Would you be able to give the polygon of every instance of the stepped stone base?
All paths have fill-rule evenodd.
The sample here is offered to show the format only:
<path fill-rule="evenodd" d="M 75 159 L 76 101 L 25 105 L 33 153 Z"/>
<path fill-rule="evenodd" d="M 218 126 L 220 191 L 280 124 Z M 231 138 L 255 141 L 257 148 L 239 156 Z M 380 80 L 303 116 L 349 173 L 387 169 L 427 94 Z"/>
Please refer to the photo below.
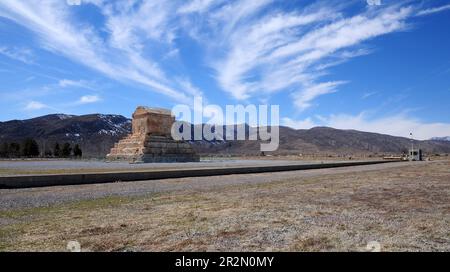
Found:
<path fill-rule="evenodd" d="M 170 133 L 170 129 L 174 121 L 174 117 L 168 111 L 160 109 L 155 109 L 143 107 L 138 107 L 133 116 L 133 132 L 125 138 L 116 143 L 107 156 L 107 160 L 112 161 L 127 161 L 133 163 L 175 162 L 197 162 L 201 159 L 195 153 L 190 144 L 184 141 L 176 141 L 171 138 Z"/>
<path fill-rule="evenodd" d="M 162 136 L 156 136 L 138 137 L 131 135 L 115 144 L 114 148 L 112 148 L 110 154 L 107 155 L 107 160 L 112 161 L 128 161 L 134 163 L 172 162 L 197 162 L 201 159 L 196 155 L 189 143 L 182 141 L 176 141 L 170 138 Z"/>

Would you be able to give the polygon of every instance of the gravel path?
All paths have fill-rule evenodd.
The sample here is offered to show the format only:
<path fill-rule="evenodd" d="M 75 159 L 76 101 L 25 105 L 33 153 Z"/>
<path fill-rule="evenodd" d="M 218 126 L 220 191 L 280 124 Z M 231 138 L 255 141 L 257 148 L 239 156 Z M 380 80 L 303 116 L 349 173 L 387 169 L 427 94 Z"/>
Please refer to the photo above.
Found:
<path fill-rule="evenodd" d="M 125 162 L 114 162 L 96 161 L 52 160 L 0 160 L 0 176 L 10 176 L 23 175 L 44 174 L 75 173 L 94 173 L 122 171 L 163 170 L 181 169 L 233 167 L 257 166 L 284 165 L 317 163 L 317 161 L 281 160 L 273 160 L 269 159 L 265 160 L 221 159 L 214 159 L 212 160 L 203 160 L 200 162 L 174 163 L 158 163 L 136 164 L 132 164 Z M 325 159 L 323 162 L 327 162 Z"/>
<path fill-rule="evenodd" d="M 410 163 L 390 163 L 373 165 L 324 169 L 253 174 L 219 176 L 188 178 L 157 180 L 120 183 L 92 184 L 87 185 L 65 186 L 23 189 L 6 189 L 0 190 L 0 210 L 28 207 L 40 207 L 69 202 L 99 198 L 109 196 L 138 196 L 153 193 L 172 191 L 188 190 L 195 191 L 208 191 L 223 187 L 244 184 L 254 184 L 265 183 L 293 178 L 345 173 L 349 174 L 364 171 L 370 171 L 409 166 L 412 164 L 423 164 L 428 162 L 414 162 Z"/>
<path fill-rule="evenodd" d="M 256 165 L 280 165 L 291 164 L 310 163 L 313 161 L 283 160 L 251 160 L 229 159 L 215 159 L 213 160 L 202 160 L 201 162 L 173 163 L 152 163 L 132 164 L 125 162 L 108 162 L 92 160 L 93 161 L 83 160 L 85 161 L 65 160 L 0 160 L 0 169 L 15 169 L 20 170 L 24 169 L 29 170 L 51 170 L 74 169 L 103 169 L 107 170 L 122 169 L 139 169 L 168 168 L 170 169 L 184 167 L 216 167 Z"/>

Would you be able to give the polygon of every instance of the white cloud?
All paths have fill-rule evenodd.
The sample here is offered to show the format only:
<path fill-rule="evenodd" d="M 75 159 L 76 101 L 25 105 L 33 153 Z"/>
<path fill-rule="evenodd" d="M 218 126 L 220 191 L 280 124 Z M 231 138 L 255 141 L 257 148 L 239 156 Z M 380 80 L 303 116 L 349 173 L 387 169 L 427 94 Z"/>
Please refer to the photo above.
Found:
<path fill-rule="evenodd" d="M 362 99 L 366 99 L 373 96 L 377 94 L 379 92 L 367 92 L 362 95 Z"/>
<path fill-rule="evenodd" d="M 39 39 L 41 46 L 121 82 L 136 84 L 179 102 L 190 103 L 192 95 L 203 94 L 186 76 L 164 70 L 166 62 L 183 59 L 174 57 L 183 52 L 177 45 L 177 37 L 187 34 L 198 40 L 205 58 L 198 61 L 206 61 L 215 71 L 215 78 L 222 89 L 238 100 L 267 97 L 276 92 L 290 92 L 294 104 L 301 110 L 308 108 L 321 96 L 335 92 L 346 79 L 329 81 L 321 79 L 329 68 L 342 63 L 349 59 L 368 54 L 374 51 L 366 49 L 364 43 L 379 36 L 403 30 L 407 27 L 407 19 L 414 15 L 414 9 L 403 4 L 384 5 L 374 8 L 369 8 L 359 14 L 349 16 L 341 5 L 333 5 L 326 2 L 284 11 L 274 0 L 246 0 L 229 2 L 221 0 L 161 1 L 121 0 L 113 1 L 93 0 L 69 1 L 76 4 L 90 3 L 97 6 L 104 17 L 104 24 L 99 28 L 77 20 L 72 11 L 77 8 L 69 5 L 67 1 L 50 0 L 46 1 L 30 0 L 1 0 L 0 5 L 0 16 L 7 18 L 31 30 Z M 60 80 L 61 87 L 81 86 L 86 82 L 66 80 Z M 420 11 L 416 14 L 428 14 L 446 10 L 447 6 Z"/>
<path fill-rule="evenodd" d="M 204 95 L 202 91 L 193 85 L 190 81 L 185 78 L 179 78 L 181 79 L 177 79 L 177 81 L 181 88 L 187 93 L 193 97 L 201 96 L 203 97 Z"/>
<path fill-rule="evenodd" d="M 441 137 L 450 135 L 450 123 L 428 123 L 412 117 L 402 114 L 380 118 L 371 119 L 368 114 L 363 112 L 357 115 L 345 115 L 347 114 L 332 115 L 320 118 L 323 125 L 341 129 L 352 129 L 370 132 L 406 137 L 412 132 L 415 138 L 423 140 L 429 139 L 433 137 Z"/>
<path fill-rule="evenodd" d="M 172 7 L 168 2 L 158 1 L 145 1 L 141 3 L 137 1 L 118 1 L 113 4 L 107 3 L 97 4 L 106 17 L 106 26 L 111 35 L 109 42 L 113 47 L 127 51 L 128 53 L 137 52 L 144 48 L 146 43 L 150 42 L 149 39 L 157 41 L 171 42 L 175 35 L 174 30 L 170 24 L 172 13 Z M 138 53 L 135 57 L 139 57 Z M 144 62 L 144 59 L 139 60 Z"/>
<path fill-rule="evenodd" d="M 450 10 L 450 4 L 442 6 L 439 7 L 431 8 L 419 11 L 417 14 L 417 16 L 422 16 L 429 15 L 440 12 L 448 10 Z"/>
<path fill-rule="evenodd" d="M 275 59 L 285 57 L 295 57 L 299 60 L 304 61 L 311 61 L 316 60 L 335 52 L 338 50 L 358 44 L 365 40 L 403 29 L 405 26 L 404 20 L 411 14 L 413 8 L 402 8 L 398 9 L 388 8 L 374 15 L 370 13 L 357 15 L 349 18 L 342 19 L 309 32 L 296 41 L 278 48 L 269 57 Z"/>
<path fill-rule="evenodd" d="M 318 8 L 305 8 L 302 13 L 271 12 L 260 18 L 233 25 L 233 32 L 228 37 L 226 32 L 219 32 L 223 39 L 219 39 L 221 44 L 225 43 L 228 48 L 224 57 L 213 63 L 221 87 L 237 99 L 246 99 L 274 92 L 296 89 L 302 90 L 293 94 L 295 103 L 301 110 L 311 106 L 310 102 L 319 96 L 337 91 L 337 87 L 343 81 L 329 82 L 320 82 L 320 77 L 324 74 L 322 70 L 341 63 L 348 59 L 371 53 L 371 50 L 354 48 L 365 41 L 386 34 L 402 30 L 407 26 L 405 20 L 412 14 L 413 8 L 395 6 L 365 11 L 367 12 L 347 18 L 331 7 L 321 6 Z"/>
<path fill-rule="evenodd" d="M 28 111 L 40 110 L 43 109 L 48 108 L 48 106 L 40 102 L 36 101 L 31 101 L 27 103 L 24 109 Z"/>
<path fill-rule="evenodd" d="M 370 116 L 367 112 L 363 112 L 356 115 L 340 114 L 325 116 L 316 116 L 315 121 L 311 117 L 301 120 L 294 120 L 288 117 L 282 118 L 282 125 L 288 126 L 297 129 L 307 129 L 319 126 L 325 126 L 340 129 L 348 129 L 397 136 L 410 138 L 410 133 L 413 133 L 413 138 L 420 140 L 427 140 L 433 137 L 444 137 L 450 135 L 450 123 L 426 122 L 420 120 L 402 113 L 390 116 L 379 118 L 370 118 Z"/>
<path fill-rule="evenodd" d="M 180 53 L 178 48 L 177 48 L 170 50 L 165 56 L 165 58 L 173 58 L 179 56 L 179 52 Z"/>
<path fill-rule="evenodd" d="M 87 89 L 94 90 L 90 83 L 84 80 L 76 80 L 62 79 L 58 81 L 58 86 L 62 88 L 73 87 L 77 87 Z"/>
<path fill-rule="evenodd" d="M 315 122 L 310 118 L 307 118 L 303 120 L 294 120 L 290 118 L 286 117 L 284 117 L 283 119 L 282 117 L 281 123 L 283 126 L 287 126 L 296 129 L 309 129 L 317 126 Z"/>
<path fill-rule="evenodd" d="M 81 5 L 81 0 L 66 0 L 68 5 L 74 5 L 78 6 Z"/>
<path fill-rule="evenodd" d="M 1 54 L 15 60 L 17 60 L 27 64 L 32 64 L 33 62 L 34 56 L 31 50 L 26 48 L 12 47 L 0 46 L 0 54 Z"/>
<path fill-rule="evenodd" d="M 84 95 L 86 96 L 82 96 L 77 103 L 78 104 L 88 104 L 95 103 L 101 101 L 101 98 L 99 96 L 95 95 Z"/>
<path fill-rule="evenodd" d="M 138 7 L 140 9 L 131 9 L 138 3 L 134 1 L 116 1 L 112 4 L 101 1 L 82 1 L 97 4 L 104 14 L 107 21 L 106 26 L 111 36 L 106 41 L 98 35 L 94 28 L 75 22 L 70 11 L 71 6 L 63 1 L 44 1 L 30 0 L 26 1 L 14 0 L 5 0 L 0 2 L 0 16 L 7 18 L 29 29 L 39 37 L 42 47 L 102 73 L 115 80 L 126 82 L 138 83 L 148 89 L 171 98 L 176 101 L 183 102 L 189 100 L 188 95 L 177 89 L 164 74 L 155 62 L 151 62 L 147 57 L 142 56 L 141 51 L 144 42 L 150 42 L 149 39 L 159 43 L 170 42 L 173 38 L 173 33 L 167 24 L 171 19 L 162 3 L 151 1 L 147 1 Z M 136 35 L 142 32 L 146 35 Z M 142 36 L 147 40 L 140 40 Z"/>
<path fill-rule="evenodd" d="M 381 4 L 381 0 L 366 0 L 367 4 L 370 6 L 380 6 Z"/>
<path fill-rule="evenodd" d="M 227 22 L 223 26 L 222 32 L 228 35 L 229 32 L 234 29 L 237 23 L 257 13 L 262 9 L 274 1 L 272 0 L 243 0 L 230 3 L 225 5 L 215 12 L 211 14 L 211 18 L 223 22 Z"/>
<path fill-rule="evenodd" d="M 311 101 L 320 96 L 336 92 L 337 87 L 347 82 L 343 81 L 334 81 L 332 82 L 325 82 L 306 87 L 304 90 L 297 92 L 293 95 L 294 97 L 294 102 L 298 109 L 303 110 L 308 109 L 311 105 Z"/>
<path fill-rule="evenodd" d="M 264 90 L 271 90 L 283 88 L 284 86 L 273 88 L 274 84 L 273 80 L 264 81 L 264 79 L 278 70 L 281 65 L 269 67 L 272 65 L 263 61 L 265 57 L 276 48 L 290 41 L 295 38 L 290 35 L 287 30 L 309 24 L 313 22 L 323 20 L 325 14 L 323 10 L 318 12 L 305 15 L 297 14 L 280 14 L 273 16 L 268 16 L 252 24 L 242 26 L 236 30 L 234 34 L 229 37 L 229 43 L 230 49 L 224 59 L 218 62 L 215 66 L 218 76 L 219 82 L 224 90 L 231 93 L 236 99 L 247 99 L 253 92 L 262 91 L 258 83 L 265 86 Z M 265 63 L 269 68 L 262 72 L 261 76 L 262 80 L 249 80 L 250 76 L 248 74 Z M 276 74 L 283 79 L 275 82 L 290 82 L 283 80 L 292 75 L 293 70 L 282 69 L 284 71 Z"/>
<path fill-rule="evenodd" d="M 178 9 L 178 13 L 184 14 L 187 13 L 200 13 L 205 11 L 209 9 L 211 6 L 216 5 L 224 1 L 222 0 L 194 0 L 185 4 Z"/>

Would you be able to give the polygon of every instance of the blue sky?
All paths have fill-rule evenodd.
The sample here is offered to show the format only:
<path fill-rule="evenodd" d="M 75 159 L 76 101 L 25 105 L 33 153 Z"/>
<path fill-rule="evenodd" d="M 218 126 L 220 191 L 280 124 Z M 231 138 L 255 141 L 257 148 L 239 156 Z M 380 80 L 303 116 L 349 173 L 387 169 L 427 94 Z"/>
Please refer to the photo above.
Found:
<path fill-rule="evenodd" d="M 411 130 L 418 139 L 450 135 L 450 1 L 410 1 L 364 0 L 342 1 L 213 0 L 165 1 L 122 0 L 115 1 L 93 0 L 1 0 L 0 5 L 0 121 L 29 118 L 52 113 L 82 114 L 95 113 L 121 114 L 130 117 L 137 105 L 171 108 L 176 104 L 191 104 L 193 96 L 201 95 L 207 104 L 280 104 L 281 124 L 297 128 L 326 126 L 408 136 Z"/>

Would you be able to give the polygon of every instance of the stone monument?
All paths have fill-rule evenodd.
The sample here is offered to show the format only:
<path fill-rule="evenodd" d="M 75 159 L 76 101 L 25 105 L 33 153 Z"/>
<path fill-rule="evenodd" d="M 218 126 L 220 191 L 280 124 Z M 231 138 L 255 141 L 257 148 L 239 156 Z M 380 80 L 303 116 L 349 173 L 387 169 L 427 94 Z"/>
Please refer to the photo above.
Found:
<path fill-rule="evenodd" d="M 189 143 L 182 141 L 176 141 L 171 136 L 171 129 L 172 125 L 175 121 L 175 117 L 171 115 L 169 110 L 145 107 L 139 106 L 133 114 L 132 127 L 132 133 L 125 138 L 116 143 L 107 156 L 107 160 L 112 161 L 128 161 L 134 163 L 169 162 L 199 162 L 199 157 L 195 153 Z"/>

